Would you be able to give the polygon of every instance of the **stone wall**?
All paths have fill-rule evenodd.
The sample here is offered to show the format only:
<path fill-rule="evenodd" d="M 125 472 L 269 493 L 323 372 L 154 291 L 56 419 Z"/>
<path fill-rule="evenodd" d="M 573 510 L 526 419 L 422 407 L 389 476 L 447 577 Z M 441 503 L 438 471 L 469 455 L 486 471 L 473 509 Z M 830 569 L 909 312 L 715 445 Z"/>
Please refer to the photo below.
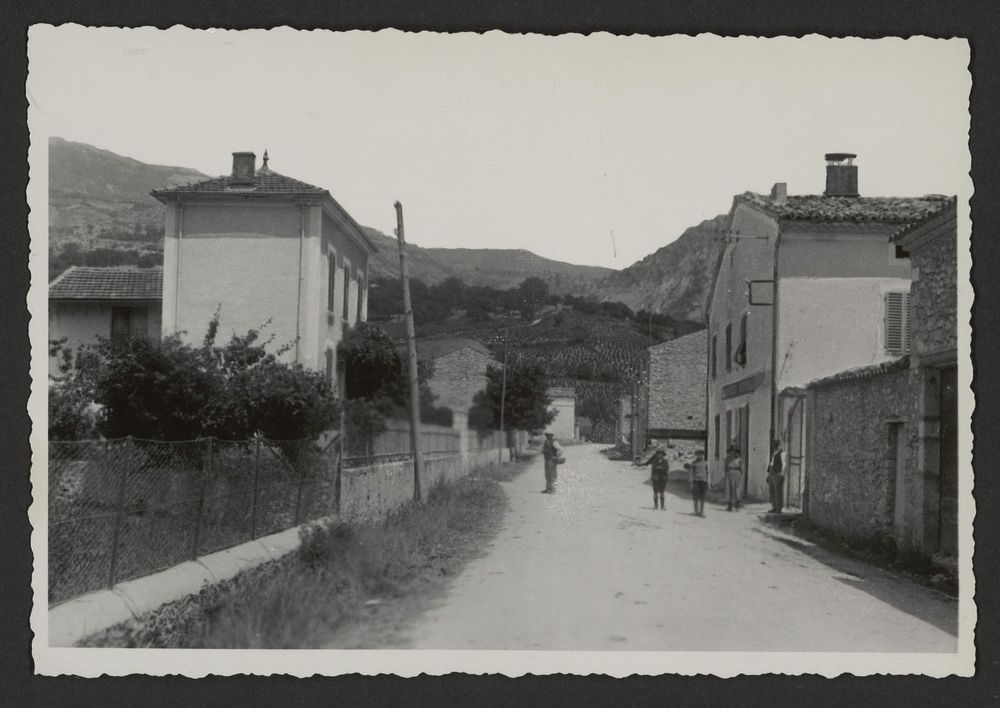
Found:
<path fill-rule="evenodd" d="M 404 460 L 354 469 L 345 469 L 342 473 L 341 506 L 340 518 L 345 522 L 376 521 L 384 519 L 389 513 L 413 499 L 413 460 Z M 422 490 L 424 495 L 438 482 L 451 483 L 473 472 L 496 464 L 498 456 L 496 448 L 469 452 L 465 455 L 434 455 L 425 457 Z M 509 451 L 505 450 L 501 453 L 504 461 L 509 461 Z"/>
<path fill-rule="evenodd" d="M 487 384 L 486 370 L 489 366 L 500 367 L 500 362 L 467 346 L 434 359 L 434 374 L 429 383 L 430 389 L 436 398 L 433 404 L 449 408 L 454 411 L 467 411 L 472 405 L 475 394 L 485 389 Z"/>
<path fill-rule="evenodd" d="M 912 250 L 911 257 L 914 277 L 911 287 L 914 320 L 911 326 L 913 352 L 919 356 L 956 348 L 957 344 L 957 264 L 955 223 L 954 218 L 939 227 L 929 242 Z"/>
<path fill-rule="evenodd" d="M 909 372 L 904 359 L 896 363 L 849 372 L 812 384 L 809 388 L 809 457 L 807 487 L 809 519 L 818 526 L 856 540 L 878 540 L 895 535 L 894 519 L 896 502 L 895 450 L 890 448 L 889 424 L 901 424 L 899 434 L 904 436 L 902 468 L 908 473 L 914 468 L 912 456 L 916 442 L 915 399 L 909 383 Z"/>

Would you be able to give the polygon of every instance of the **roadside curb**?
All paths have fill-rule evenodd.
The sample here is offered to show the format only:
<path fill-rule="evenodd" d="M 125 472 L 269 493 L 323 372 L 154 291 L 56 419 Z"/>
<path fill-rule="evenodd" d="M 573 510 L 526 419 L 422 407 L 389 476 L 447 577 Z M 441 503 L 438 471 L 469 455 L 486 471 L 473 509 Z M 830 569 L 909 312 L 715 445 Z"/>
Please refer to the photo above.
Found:
<path fill-rule="evenodd" d="M 91 592 L 50 608 L 48 612 L 48 629 L 49 647 L 70 647 L 86 637 L 159 608 L 166 604 L 199 592 L 204 588 L 229 580 L 241 572 L 281 558 L 297 549 L 301 543 L 299 531 L 303 526 L 330 523 L 336 517 L 326 517 L 185 562 L 154 574 L 116 584 L 113 588 Z"/>

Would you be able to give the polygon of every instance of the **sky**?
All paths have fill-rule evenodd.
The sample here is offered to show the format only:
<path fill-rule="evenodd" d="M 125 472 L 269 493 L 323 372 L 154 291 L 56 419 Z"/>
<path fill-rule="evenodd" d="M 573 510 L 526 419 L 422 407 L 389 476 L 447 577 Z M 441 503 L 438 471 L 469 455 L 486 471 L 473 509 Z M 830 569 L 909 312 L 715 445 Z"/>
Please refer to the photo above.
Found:
<path fill-rule="evenodd" d="M 520 248 L 565 262 L 623 268 L 676 239 L 686 228 L 730 209 L 735 193 L 768 191 L 775 182 L 787 182 L 789 194 L 816 194 L 824 189 L 826 152 L 856 152 L 862 196 L 968 194 L 969 48 L 964 40 L 680 37 L 405 33 L 272 30 L 220 31 L 34 26 L 29 33 L 29 125 L 33 144 L 56 135 L 150 163 L 192 167 L 214 176 L 230 172 L 233 151 L 269 152 L 271 169 L 325 188 L 359 221 L 391 235 L 395 224 L 394 201 L 403 202 L 407 239 L 426 247 Z"/>

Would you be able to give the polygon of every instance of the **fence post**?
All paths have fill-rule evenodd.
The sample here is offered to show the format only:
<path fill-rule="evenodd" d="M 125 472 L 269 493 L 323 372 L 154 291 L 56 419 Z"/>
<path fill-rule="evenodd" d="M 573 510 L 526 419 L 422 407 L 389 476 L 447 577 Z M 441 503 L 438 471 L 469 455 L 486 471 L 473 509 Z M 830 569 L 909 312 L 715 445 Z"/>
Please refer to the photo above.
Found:
<path fill-rule="evenodd" d="M 127 477 L 132 456 L 133 443 L 132 436 L 127 436 L 126 441 L 126 460 L 127 464 L 123 465 L 121 472 L 116 507 L 116 517 L 112 539 L 112 549 L 109 570 L 108 587 L 113 587 L 115 583 L 121 532 L 121 526 L 123 522 Z M 105 466 L 109 468 L 109 442 L 105 441 Z"/>
<path fill-rule="evenodd" d="M 201 528 L 207 484 L 212 470 L 213 438 L 211 436 L 206 439 L 206 447 L 205 462 L 202 466 L 202 482 L 198 501 L 196 521 L 192 549 L 192 558 L 197 559 L 201 532 Z"/>
<path fill-rule="evenodd" d="M 258 488 L 260 457 L 260 436 L 255 434 L 255 455 L 253 467 L 253 481 L 252 498 L 251 521 L 251 539 L 257 539 L 257 520 L 258 498 Z"/>
<path fill-rule="evenodd" d="M 298 525 L 300 517 L 300 513 L 305 474 L 305 466 L 303 463 L 303 457 L 302 450 L 303 442 L 297 443 L 298 451 L 296 457 L 296 461 L 299 472 L 299 477 L 294 517 L 294 525 Z"/>

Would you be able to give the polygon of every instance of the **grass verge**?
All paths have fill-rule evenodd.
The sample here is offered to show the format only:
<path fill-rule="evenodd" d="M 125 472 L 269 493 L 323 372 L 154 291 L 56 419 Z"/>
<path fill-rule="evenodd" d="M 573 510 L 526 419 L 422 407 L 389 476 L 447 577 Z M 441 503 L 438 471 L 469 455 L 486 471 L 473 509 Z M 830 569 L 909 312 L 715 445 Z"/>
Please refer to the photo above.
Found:
<path fill-rule="evenodd" d="M 303 529 L 301 547 L 286 558 L 259 566 L 232 579 L 84 640 L 82 646 L 209 648 L 368 648 L 402 641 L 399 631 L 406 620 L 431 600 L 498 528 L 507 503 L 503 491 L 494 479 L 469 477 L 450 485 L 431 487 L 425 503 L 405 505 L 380 524 L 313 526 Z"/>

